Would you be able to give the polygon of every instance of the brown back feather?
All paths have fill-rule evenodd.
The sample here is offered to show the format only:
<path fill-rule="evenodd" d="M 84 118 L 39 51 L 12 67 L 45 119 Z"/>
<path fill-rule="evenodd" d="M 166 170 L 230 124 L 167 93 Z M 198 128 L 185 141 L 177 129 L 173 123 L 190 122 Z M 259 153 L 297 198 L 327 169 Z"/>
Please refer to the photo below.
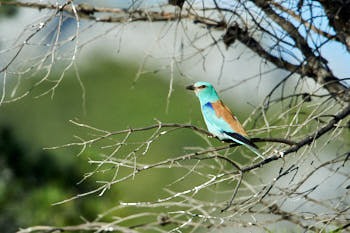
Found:
<path fill-rule="evenodd" d="M 219 118 L 223 118 L 231 127 L 235 132 L 240 134 L 244 136 L 248 136 L 246 132 L 243 127 L 238 120 L 227 106 L 220 100 L 217 101 L 210 104 L 212 105 L 217 117 Z"/>

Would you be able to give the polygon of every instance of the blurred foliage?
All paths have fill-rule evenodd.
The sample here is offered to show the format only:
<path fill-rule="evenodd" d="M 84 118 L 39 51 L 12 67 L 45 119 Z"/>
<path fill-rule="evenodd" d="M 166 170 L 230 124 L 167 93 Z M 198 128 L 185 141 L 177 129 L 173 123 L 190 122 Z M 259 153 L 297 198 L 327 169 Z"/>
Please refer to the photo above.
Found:
<path fill-rule="evenodd" d="M 18 12 L 18 8 L 15 6 L 1 5 L 0 3 L 0 18 L 3 17 L 11 17 L 15 16 Z M 11 2 L 14 0 L 3 0 L 6 2 Z"/>
<path fill-rule="evenodd" d="M 188 173 L 186 169 L 154 169 L 137 176 L 133 179 L 113 186 L 101 197 L 95 194 L 59 205 L 51 204 L 98 187 L 96 181 L 107 180 L 114 170 L 98 174 L 77 185 L 85 173 L 96 168 L 88 163 L 89 159 L 101 158 L 101 151 L 98 144 L 88 148 L 82 155 L 76 156 L 81 148 L 76 147 L 56 150 L 42 150 L 43 147 L 60 145 L 74 141 L 73 134 L 86 138 L 90 136 L 88 132 L 68 122 L 71 119 L 110 131 L 147 126 L 156 123 L 155 118 L 165 123 L 189 123 L 205 128 L 199 105 L 193 93 L 185 91 L 184 86 L 189 83 L 178 83 L 173 86 L 175 90 L 170 99 L 169 112 L 165 112 L 169 87 L 168 73 L 149 73 L 142 75 L 138 82 L 134 82 L 137 67 L 102 57 L 86 58 L 87 62 L 80 64 L 79 73 L 86 90 L 86 115 L 82 106 L 82 92 L 74 72 L 68 73 L 56 91 L 53 99 L 48 95 L 38 98 L 34 98 L 47 90 L 48 86 L 37 88 L 27 97 L 17 102 L 1 106 L 0 111 L 0 226 L 1 232 L 12 232 L 21 227 L 27 227 L 35 225 L 54 225 L 59 226 L 82 223 L 80 216 L 88 220 L 93 220 L 101 213 L 118 205 L 120 201 L 131 202 L 155 200 L 169 195 L 161 188 Z M 178 129 L 152 143 L 149 153 L 138 158 L 138 162 L 147 164 L 189 152 L 183 148 L 197 146 L 207 146 L 206 140 L 187 129 Z M 190 180 L 186 179 L 171 187 L 181 190 L 204 181 L 202 177 L 193 175 Z M 132 134 L 129 140 L 130 144 L 146 140 L 154 131 L 146 131 Z M 121 217 L 143 211 L 143 208 L 114 210 L 113 215 Z M 199 192 L 197 198 L 214 199 L 229 198 L 230 192 L 227 197 L 210 194 L 210 196 Z M 243 106 L 236 107 L 225 101 L 233 109 L 241 109 L 237 114 L 242 120 L 247 116 Z M 23 79 L 23 91 L 37 80 Z M 234 159 L 242 164 L 250 161 L 238 156 Z M 222 145 L 216 139 L 210 139 L 214 145 Z M 129 225 L 142 224 L 142 222 L 127 221 Z M 125 135 L 117 135 L 115 139 L 122 140 Z M 59 69 L 51 75 L 60 76 Z M 123 148 L 125 153 L 131 148 Z M 245 128 L 259 127 L 250 125 Z M 111 151 L 104 150 L 105 155 Z M 187 161 L 189 165 L 195 161 Z M 18 80 L 12 80 L 14 85 Z"/>
<path fill-rule="evenodd" d="M 52 99 L 48 95 L 37 99 L 33 98 L 47 89 L 34 90 L 31 95 L 17 102 L 5 105 L 0 110 L 0 229 L 4 232 L 12 232 L 20 227 L 28 227 L 34 225 L 64 225 L 81 223 L 80 216 L 89 220 L 96 218 L 98 214 L 118 204 L 120 200 L 126 201 L 151 200 L 160 194 L 144 187 L 157 186 L 161 187 L 183 174 L 172 174 L 164 170 L 155 170 L 151 176 L 147 173 L 143 176 L 139 176 L 134 180 L 117 185 L 100 197 L 96 194 L 60 205 L 54 206 L 52 204 L 80 193 L 92 190 L 96 185 L 96 181 L 108 178 L 97 175 L 77 186 L 78 181 L 82 179 L 84 173 L 93 169 L 87 160 L 96 156 L 97 149 L 92 147 L 79 157 L 75 156 L 81 148 L 73 148 L 54 150 L 42 150 L 43 147 L 59 145 L 73 141 L 72 135 L 86 136 L 86 132 L 71 124 L 68 120 L 79 118 L 79 121 L 110 131 L 124 129 L 130 127 L 141 127 L 156 123 L 154 117 L 164 122 L 186 123 L 189 119 L 193 119 L 192 123 L 204 127 L 199 110 L 193 112 L 198 106 L 192 93 L 187 93 L 183 86 L 173 86 L 176 90 L 171 97 L 168 114 L 165 112 L 169 85 L 161 75 L 149 74 L 143 76 L 134 85 L 133 81 L 138 68 L 125 64 L 121 64 L 100 58 L 98 63 L 88 63 L 81 66 L 86 68 L 81 70 L 80 74 L 86 89 L 86 114 L 83 113 L 81 90 L 73 72 L 68 74 Z M 189 130 L 184 129 L 176 131 L 169 136 L 159 139 L 159 143 L 152 145 L 152 150 L 142 159 L 147 162 L 153 161 L 160 156 L 174 156 L 182 153 L 185 146 L 204 145 L 205 142 Z M 145 132 L 131 136 L 131 140 L 136 142 L 144 139 L 153 132 Z M 117 215 L 124 216 L 131 214 L 122 211 Z"/>

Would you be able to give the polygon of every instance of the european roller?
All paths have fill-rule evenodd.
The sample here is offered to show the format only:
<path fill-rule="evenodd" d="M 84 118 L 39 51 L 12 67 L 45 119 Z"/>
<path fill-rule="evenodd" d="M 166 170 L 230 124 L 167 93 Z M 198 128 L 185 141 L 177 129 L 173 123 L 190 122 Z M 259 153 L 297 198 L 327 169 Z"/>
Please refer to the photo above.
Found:
<path fill-rule="evenodd" d="M 208 131 L 217 137 L 221 140 L 226 141 L 233 141 L 239 144 L 244 145 L 260 157 L 264 159 L 264 157 L 259 153 L 258 148 L 248 137 L 246 132 L 236 117 L 224 103 L 220 99 L 216 91 L 213 86 L 209 83 L 205 82 L 197 82 L 194 84 L 186 87 L 186 89 L 194 91 L 200 102 L 203 117 L 208 129 Z"/>

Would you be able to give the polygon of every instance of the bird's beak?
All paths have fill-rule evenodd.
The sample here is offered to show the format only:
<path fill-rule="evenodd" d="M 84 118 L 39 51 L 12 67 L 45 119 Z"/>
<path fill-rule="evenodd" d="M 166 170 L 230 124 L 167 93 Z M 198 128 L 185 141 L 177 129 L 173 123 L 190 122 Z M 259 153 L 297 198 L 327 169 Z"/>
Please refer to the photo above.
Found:
<path fill-rule="evenodd" d="M 194 85 L 190 85 L 185 88 L 188 90 L 193 90 L 191 91 L 195 90 L 195 89 Z"/>

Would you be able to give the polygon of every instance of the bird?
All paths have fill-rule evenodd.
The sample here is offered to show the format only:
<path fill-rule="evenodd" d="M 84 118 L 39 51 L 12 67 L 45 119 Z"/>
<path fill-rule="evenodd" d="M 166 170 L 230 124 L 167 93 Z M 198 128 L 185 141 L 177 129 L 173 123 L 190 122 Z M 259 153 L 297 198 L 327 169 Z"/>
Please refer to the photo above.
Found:
<path fill-rule="evenodd" d="M 202 115 L 206 124 L 208 131 L 218 138 L 223 141 L 232 141 L 242 145 L 249 149 L 261 158 L 265 159 L 262 155 L 258 150 L 259 149 L 248 137 L 248 135 L 240 123 L 237 118 L 231 111 L 220 99 L 215 89 L 212 84 L 205 82 L 200 81 L 186 87 L 186 89 L 194 91 L 200 102 Z"/>

